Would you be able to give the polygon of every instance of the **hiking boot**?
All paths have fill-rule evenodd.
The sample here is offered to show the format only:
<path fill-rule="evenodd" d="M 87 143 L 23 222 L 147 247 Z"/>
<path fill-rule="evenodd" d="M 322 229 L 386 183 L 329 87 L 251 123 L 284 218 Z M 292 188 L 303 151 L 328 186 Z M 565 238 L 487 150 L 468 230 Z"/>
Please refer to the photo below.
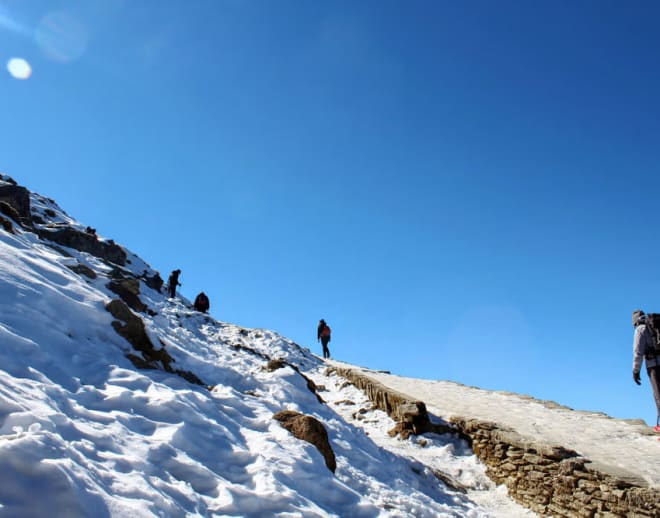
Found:
<path fill-rule="evenodd" d="M 653 427 L 654 432 L 659 433 L 660 433 L 660 425 L 657 425 Z"/>

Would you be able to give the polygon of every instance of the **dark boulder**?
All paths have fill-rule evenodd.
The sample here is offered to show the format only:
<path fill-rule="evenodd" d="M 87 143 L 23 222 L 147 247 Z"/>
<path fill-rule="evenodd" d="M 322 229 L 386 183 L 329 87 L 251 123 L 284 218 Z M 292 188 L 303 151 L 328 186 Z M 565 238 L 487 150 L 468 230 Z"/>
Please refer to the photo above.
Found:
<path fill-rule="evenodd" d="M 0 185 L 0 202 L 5 202 L 14 209 L 19 216 L 19 219 L 15 221 L 25 226 L 32 226 L 32 223 L 30 207 L 30 193 L 25 187 L 9 184 Z"/>
<path fill-rule="evenodd" d="M 146 312 L 147 306 L 139 299 L 140 287 L 140 283 L 138 279 L 122 279 L 120 280 L 114 280 L 107 284 L 106 287 L 116 294 L 132 309 L 139 312 Z"/>
<path fill-rule="evenodd" d="M 142 278 L 144 279 L 146 285 L 152 289 L 160 293 L 164 282 L 157 271 L 153 276 L 148 276 L 146 271 L 145 271 Z"/>
<path fill-rule="evenodd" d="M 80 275 L 82 275 L 91 279 L 96 279 L 97 275 L 92 269 L 82 264 L 79 263 L 73 266 L 68 266 L 69 269 Z"/>
<path fill-rule="evenodd" d="M 98 240 L 95 235 L 79 231 L 71 227 L 64 227 L 56 230 L 40 229 L 37 230 L 38 235 L 43 239 L 49 240 L 63 246 L 87 253 L 111 263 L 123 266 L 126 264 L 127 254 L 122 248 L 111 241 L 106 242 Z"/>
<path fill-rule="evenodd" d="M 2 216 L 0 216 L 0 225 L 5 231 L 9 233 L 14 234 L 13 226 L 12 221 Z"/>
<path fill-rule="evenodd" d="M 21 217 L 17 210 L 11 205 L 5 201 L 0 201 L 0 213 L 7 216 L 20 225 L 21 223 Z"/>
<path fill-rule="evenodd" d="M 313 444 L 324 458 L 326 466 L 334 473 L 336 469 L 336 460 L 334 452 L 330 444 L 327 432 L 323 424 L 315 418 L 311 416 L 302 414 L 294 411 L 287 410 L 279 412 L 272 417 L 280 422 L 281 426 L 288 430 L 297 438 Z"/>
<path fill-rule="evenodd" d="M 264 370 L 268 372 L 272 372 L 279 369 L 284 368 L 287 364 L 283 359 L 279 358 L 277 359 L 271 359 L 263 369 Z"/>
<path fill-rule="evenodd" d="M 117 320 L 112 322 L 112 326 L 119 335 L 123 337 L 138 351 L 142 353 L 144 359 L 152 368 L 156 368 L 153 362 L 161 362 L 164 370 L 172 372 L 171 364 L 174 360 L 167 352 L 164 347 L 158 350 L 155 349 L 146 332 L 144 324 L 142 320 L 130 310 L 126 303 L 118 299 L 114 299 L 106 305 L 106 310 L 110 312 Z"/>

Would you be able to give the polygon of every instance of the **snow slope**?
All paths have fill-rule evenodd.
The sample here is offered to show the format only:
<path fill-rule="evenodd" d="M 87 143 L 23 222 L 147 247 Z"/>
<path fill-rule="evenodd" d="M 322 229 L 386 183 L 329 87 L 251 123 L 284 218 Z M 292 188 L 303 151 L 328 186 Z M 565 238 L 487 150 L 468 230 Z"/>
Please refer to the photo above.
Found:
<path fill-rule="evenodd" d="M 212 388 L 197 385 L 164 370 L 137 370 L 125 354 L 137 352 L 111 326 L 113 318 L 104 307 L 115 296 L 106 286 L 112 266 L 89 254 L 45 243 L 33 233 L 14 224 L 15 235 L 0 229 L 0 474 L 0 516 L 134 517 L 233 516 L 348 516 L 355 517 L 416 516 L 530 516 L 487 479 L 484 470 L 465 443 L 455 437 L 432 435 L 401 442 L 385 434 L 395 424 L 383 413 L 371 410 L 363 394 L 334 376 L 326 377 L 324 361 L 273 331 L 241 328 L 193 311 L 185 298 L 170 300 L 140 282 L 140 298 L 154 313 L 141 315 L 152 343 L 163 343 L 178 369 L 191 371 Z M 336 473 L 329 472 L 317 448 L 292 436 L 271 416 L 285 408 L 313 416 L 325 425 L 337 459 Z M 32 209 L 50 221 L 83 229 L 53 202 L 32 193 Z M 287 366 L 271 373 L 263 369 L 267 358 L 282 358 L 325 388 L 321 404 L 297 369 Z M 144 261 L 130 253 L 126 274 L 156 273 Z M 82 264 L 98 274 L 93 280 L 70 268 Z M 433 472 L 442 472 L 456 482 L 452 488 L 444 484 Z"/>

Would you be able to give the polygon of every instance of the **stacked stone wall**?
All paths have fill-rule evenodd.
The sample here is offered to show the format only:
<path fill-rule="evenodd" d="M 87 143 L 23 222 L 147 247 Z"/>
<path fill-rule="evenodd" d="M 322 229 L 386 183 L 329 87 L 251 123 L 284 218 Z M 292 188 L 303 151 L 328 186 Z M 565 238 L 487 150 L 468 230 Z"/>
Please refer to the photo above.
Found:
<path fill-rule="evenodd" d="M 336 373 L 346 379 L 358 388 L 364 391 L 374 407 L 385 412 L 398 422 L 402 417 L 399 408 L 403 406 L 416 403 L 417 401 L 410 397 L 390 389 L 378 382 L 353 370 L 333 367 L 328 369 L 328 373 Z"/>
<path fill-rule="evenodd" d="M 451 422 L 470 438 L 474 452 L 486 466 L 488 476 L 498 484 L 506 484 L 511 497 L 526 507 L 542 515 L 562 517 L 606 517 L 613 516 L 640 517 L 660 517 L 660 490 L 643 487 L 631 477 L 615 477 L 596 468 L 589 460 L 568 449 L 558 446 L 551 446 L 526 439 L 515 432 L 501 427 L 494 423 L 458 417 L 452 417 Z"/>
<path fill-rule="evenodd" d="M 496 484 L 505 484 L 511 497 L 524 506 L 543 516 L 600 518 L 619 517 L 660 518 L 660 489 L 645 487 L 643 481 L 631 475 L 614 476 L 596 467 L 590 460 L 567 448 L 535 442 L 495 423 L 454 416 L 450 420 L 456 430 L 470 442 L 475 453 L 485 465 L 487 474 Z M 332 367 L 329 371 L 337 373 L 365 392 L 376 408 L 383 410 L 395 420 L 400 421 L 403 417 L 401 409 L 412 402 L 424 404 L 393 390 L 355 370 Z"/>
<path fill-rule="evenodd" d="M 439 423 L 432 423 L 429 418 L 425 403 L 388 388 L 374 380 L 353 370 L 333 367 L 328 369 L 328 373 L 335 372 L 349 381 L 354 385 L 364 391 L 374 407 L 385 412 L 397 422 L 397 426 L 389 432 L 391 436 L 400 435 L 403 439 L 412 434 L 420 434 L 429 432 L 440 433 L 438 434 L 454 431 L 460 433 L 457 428 L 451 428 L 447 425 Z"/>

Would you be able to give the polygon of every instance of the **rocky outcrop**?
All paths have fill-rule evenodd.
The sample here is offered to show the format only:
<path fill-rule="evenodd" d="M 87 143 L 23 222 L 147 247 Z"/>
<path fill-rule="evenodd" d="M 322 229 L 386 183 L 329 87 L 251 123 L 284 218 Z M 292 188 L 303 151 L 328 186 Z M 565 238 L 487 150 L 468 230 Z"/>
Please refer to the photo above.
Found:
<path fill-rule="evenodd" d="M 113 321 L 112 325 L 116 332 L 127 340 L 142 356 L 138 356 L 130 353 L 125 356 L 138 368 L 145 369 L 158 369 L 160 364 L 163 370 L 177 375 L 192 383 L 203 386 L 207 386 L 198 376 L 189 371 L 172 368 L 171 364 L 175 361 L 166 350 L 162 341 L 160 349 L 156 349 L 148 336 L 142 319 L 131 311 L 125 302 L 119 299 L 114 299 L 106 305 L 106 309 L 118 320 Z"/>
<path fill-rule="evenodd" d="M 140 280 L 128 278 L 127 279 L 113 280 L 106 285 L 107 288 L 116 294 L 133 310 L 143 313 L 147 311 L 147 306 L 139 299 L 140 287 Z"/>
<path fill-rule="evenodd" d="M 521 436 L 514 431 L 500 427 L 493 423 L 455 417 L 450 420 L 469 437 L 474 451 L 486 466 L 488 476 L 497 483 L 506 485 L 511 496 L 522 505 L 544 516 L 568 517 L 583 516 L 587 517 L 611 516 L 660 517 L 660 490 L 640 486 L 624 475 L 616 477 L 595 468 L 589 460 L 566 448 L 538 443 Z"/>
<path fill-rule="evenodd" d="M 142 368 L 148 367 L 153 368 L 157 368 L 157 362 L 161 363 L 164 370 L 171 372 L 173 371 L 170 365 L 173 360 L 164 348 L 156 350 L 147 334 L 143 321 L 129 309 L 125 302 L 119 299 L 114 299 L 106 305 L 106 310 L 110 312 L 117 320 L 112 322 L 112 326 L 119 335 L 123 337 L 138 351 L 142 353 L 143 358 L 146 363 L 138 366 Z"/>
<path fill-rule="evenodd" d="M 64 227 L 49 227 L 37 229 L 37 234 L 42 238 L 66 247 L 72 248 L 79 251 L 88 253 L 105 261 L 122 266 L 126 265 L 127 255 L 124 249 L 112 241 L 105 241 L 99 240 L 95 234 L 88 233 L 77 230 L 71 227 L 66 226 Z"/>
<path fill-rule="evenodd" d="M 125 265 L 127 260 L 126 252 L 111 240 L 107 241 L 99 240 L 95 232 L 82 232 L 71 227 L 58 225 L 48 225 L 41 228 L 34 228 L 35 221 L 41 224 L 45 223 L 43 219 L 35 213 L 34 217 L 31 212 L 30 192 L 27 188 L 17 185 L 15 181 L 3 174 L 0 178 L 0 211 L 20 225 L 36 232 L 40 238 L 87 253 L 113 264 Z M 55 217 L 56 213 L 51 209 L 46 209 L 43 213 L 50 217 Z M 9 226 L 3 222 L 3 226 L 7 231 Z"/>
<path fill-rule="evenodd" d="M 391 436 L 400 436 L 403 440 L 410 436 L 430 432 L 441 434 L 449 432 L 457 434 L 458 430 L 447 425 L 431 422 L 424 402 L 412 399 L 408 396 L 390 389 L 378 382 L 353 370 L 331 367 L 327 370 L 327 374 L 337 373 L 365 392 L 367 396 L 375 407 L 387 413 L 398 424 L 389 432 Z"/>
<path fill-rule="evenodd" d="M 90 279 L 96 279 L 97 275 L 95 271 L 88 267 L 79 263 L 73 266 L 68 266 L 69 269 L 78 274 L 86 277 Z"/>
<path fill-rule="evenodd" d="M 263 368 L 263 370 L 268 372 L 272 372 L 279 369 L 284 368 L 287 364 L 284 359 L 279 358 L 277 359 L 271 359 Z"/>
<path fill-rule="evenodd" d="M 20 225 L 21 223 L 21 219 L 20 215 L 16 209 L 11 205 L 5 201 L 0 201 L 0 213 L 7 217 L 11 219 L 16 223 Z"/>
<path fill-rule="evenodd" d="M 302 414 L 298 412 L 288 410 L 279 412 L 272 417 L 280 422 L 281 426 L 288 430 L 297 438 L 313 444 L 322 455 L 329 470 L 334 473 L 336 469 L 336 458 L 329 441 L 327 432 L 323 424 L 312 416 Z"/>
<path fill-rule="evenodd" d="M 12 221 L 2 216 L 0 216 L 0 225 L 5 231 L 9 233 L 14 234 L 14 231 Z"/>
<path fill-rule="evenodd" d="M 7 183 L 0 186 L 0 202 L 3 202 L 10 206 L 18 215 L 18 219 L 15 219 L 16 222 L 24 226 L 32 226 L 32 221 L 30 207 L 30 193 L 26 188 L 9 183 Z"/>
<path fill-rule="evenodd" d="M 164 282 L 157 271 L 154 275 L 150 276 L 145 271 L 142 277 L 146 285 L 152 289 L 160 293 Z"/>

